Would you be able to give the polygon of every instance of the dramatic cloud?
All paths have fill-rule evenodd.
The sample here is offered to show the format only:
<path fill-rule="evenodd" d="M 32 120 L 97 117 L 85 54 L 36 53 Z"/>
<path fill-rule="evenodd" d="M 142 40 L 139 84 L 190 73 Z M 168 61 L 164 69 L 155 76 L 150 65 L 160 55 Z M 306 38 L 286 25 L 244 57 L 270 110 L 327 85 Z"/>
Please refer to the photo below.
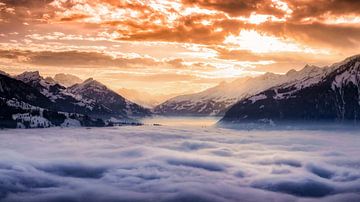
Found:
<path fill-rule="evenodd" d="M 285 131 L 243 130 L 238 131 L 211 127 L 185 126 L 162 126 L 161 129 L 152 126 L 93 129 L 43 129 L 28 131 L 23 130 L 1 131 L 0 150 L 2 154 L 0 158 L 0 200 L 8 202 L 37 201 L 103 201 L 107 202 L 120 201 L 258 201 L 299 201 L 303 202 L 338 201 L 360 201 L 359 187 L 360 181 L 358 146 L 359 137 L 346 130 L 333 131 L 327 130 L 320 131 L 294 130 Z"/>
<path fill-rule="evenodd" d="M 332 15 L 342 16 L 343 15 L 358 15 L 359 13 L 358 11 L 360 7 L 360 2 L 355 0 L 334 0 L 330 1 L 324 0 L 320 0 L 318 1 L 289 1 L 287 2 L 290 8 L 294 11 L 292 17 L 293 19 L 298 20 L 302 20 L 312 18 L 319 18 L 319 20 L 324 20 Z"/>
<path fill-rule="evenodd" d="M 92 77 L 106 84 L 111 88 L 116 89 L 117 85 L 123 87 L 141 85 L 143 90 L 159 93 L 163 93 L 162 91 L 176 93 L 193 92 L 197 89 L 190 89 L 195 84 L 202 89 L 210 87 L 215 83 L 221 82 L 224 78 L 216 76 L 220 70 L 211 64 L 200 62 L 187 62 L 180 58 L 170 59 L 157 59 L 150 57 L 141 57 L 140 55 L 124 54 L 113 55 L 107 52 L 63 51 L 36 51 L 15 49 L 7 50 L 0 49 L 0 59 L 3 63 L 5 71 L 12 74 L 18 74 L 22 71 L 17 70 L 13 67 L 8 68 L 7 66 L 26 66 L 28 71 L 32 71 L 39 70 L 43 76 L 52 76 L 57 73 L 66 72 L 71 69 L 73 74 L 82 74 L 84 79 Z M 183 85 L 178 86 L 179 82 Z M 163 87 L 158 88 L 159 84 Z"/>
<path fill-rule="evenodd" d="M 24 65 L 30 64 L 43 66 L 57 63 L 69 67 L 78 66 L 89 67 L 89 71 L 95 67 L 110 71 L 113 66 L 125 68 L 129 66 L 137 66 L 137 75 L 144 75 L 152 68 L 159 69 L 159 61 L 164 69 L 158 74 L 189 75 L 202 75 L 202 77 L 221 77 L 225 80 L 240 76 L 255 75 L 269 71 L 283 73 L 293 68 L 300 69 L 306 62 L 322 66 L 359 53 L 360 33 L 359 2 L 354 0 L 321 0 L 317 1 L 305 0 L 300 1 L 280 0 L 178 0 L 164 1 L 156 0 L 130 1 L 108 0 L 40 0 L 30 1 L 0 0 L 0 48 L 9 51 L 16 49 L 43 53 L 39 55 L 32 55 L 31 60 L 22 60 Z M 12 72 L 20 73 L 21 63 L 15 63 Z M 0 67 L 10 69 L 3 56 Z M 143 83 L 133 84 L 129 87 L 140 89 Z M 192 91 L 198 91 L 205 86 L 194 86 Z M 92 52 L 103 53 L 106 55 L 91 54 Z M 194 64 L 201 64 L 203 71 L 199 68 Z M 191 66 L 192 71 L 183 71 Z M 215 70 L 209 74 L 209 69 Z M 48 74 L 52 73 L 50 68 Z M 113 86 L 117 88 L 124 86 Z"/>
<path fill-rule="evenodd" d="M 112 67 L 127 68 L 139 66 L 155 66 L 161 64 L 161 62 L 158 62 L 153 59 L 149 58 L 137 58 L 115 57 L 102 53 L 98 52 L 90 52 L 68 51 L 59 52 L 47 51 L 38 52 L 15 50 L 0 50 L 0 57 L 11 59 L 18 61 L 23 61 L 30 64 L 38 65 L 53 66 L 74 67 L 78 66 L 87 68 Z"/>
<path fill-rule="evenodd" d="M 212 0 L 214 1 L 208 0 L 182 0 L 186 4 L 195 5 L 213 10 L 217 10 L 222 11 L 229 14 L 233 16 L 248 16 L 253 12 L 261 14 L 269 14 L 277 16 L 282 16 L 287 13 L 277 6 L 276 1 L 258 0 L 251 1 L 241 0 Z"/>

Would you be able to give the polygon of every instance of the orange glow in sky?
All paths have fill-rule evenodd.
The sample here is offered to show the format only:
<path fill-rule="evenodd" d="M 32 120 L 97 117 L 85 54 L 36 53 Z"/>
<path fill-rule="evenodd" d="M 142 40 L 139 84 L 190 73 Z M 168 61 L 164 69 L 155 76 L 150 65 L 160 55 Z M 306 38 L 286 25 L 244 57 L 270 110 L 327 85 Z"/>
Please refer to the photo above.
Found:
<path fill-rule="evenodd" d="M 304 0 L 300 1 L 280 0 L 210 0 L 54 0 L 0 0 L 0 70 L 15 74 L 31 70 L 38 70 L 46 77 L 62 72 L 74 74 L 84 79 L 92 77 L 104 83 L 113 89 L 128 88 L 160 94 L 181 94 L 185 92 L 196 92 L 215 85 L 225 80 L 232 80 L 239 77 L 260 74 L 266 72 L 284 73 L 291 69 L 300 69 L 306 64 L 327 65 L 353 54 L 358 54 L 360 49 L 360 1 L 324 0 Z"/>

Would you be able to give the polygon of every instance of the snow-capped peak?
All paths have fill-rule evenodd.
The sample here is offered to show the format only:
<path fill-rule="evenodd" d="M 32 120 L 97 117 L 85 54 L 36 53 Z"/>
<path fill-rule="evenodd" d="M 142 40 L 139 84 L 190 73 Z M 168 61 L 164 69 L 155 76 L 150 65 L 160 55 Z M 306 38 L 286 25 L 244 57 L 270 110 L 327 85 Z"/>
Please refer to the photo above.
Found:
<path fill-rule="evenodd" d="M 348 62 L 352 60 L 360 60 L 360 54 L 356 54 L 356 55 L 351 56 L 345 59 L 344 62 Z"/>
<path fill-rule="evenodd" d="M 149 114 L 149 110 L 146 109 L 125 99 L 125 98 L 108 88 L 103 84 L 97 81 L 92 78 L 89 78 L 80 84 L 76 84 L 66 89 L 67 93 L 73 94 L 78 101 L 79 101 L 79 105 L 84 105 L 89 106 L 93 109 L 99 109 L 99 107 L 107 113 L 114 114 L 114 116 L 128 117 L 133 116 L 141 116 Z"/>
<path fill-rule="evenodd" d="M 102 96 L 111 91 L 103 84 L 97 81 L 92 78 L 90 78 L 79 84 L 76 84 L 68 88 L 67 89 L 66 91 L 71 94 L 75 95 L 77 100 L 81 100 L 83 101 L 90 102 L 88 103 L 95 101 L 90 97 Z M 88 98 L 89 100 L 87 101 L 83 99 Z"/>
<path fill-rule="evenodd" d="M 105 90 L 108 88 L 105 85 L 97 81 L 92 78 L 90 78 L 84 81 L 85 82 L 78 84 L 73 85 L 75 86 L 70 87 L 71 91 L 78 91 L 84 89 L 90 89 L 88 88 L 92 89 Z"/>
<path fill-rule="evenodd" d="M 356 86 L 359 86 L 360 74 L 360 55 L 355 55 L 344 60 L 343 62 L 337 63 L 337 66 L 331 66 L 335 69 L 336 75 L 332 84 L 332 89 L 334 90 L 337 88 L 342 88 L 342 86 L 345 86 L 351 83 Z M 359 102 L 360 104 L 360 99 Z"/>
<path fill-rule="evenodd" d="M 56 85 L 57 83 L 54 79 L 50 77 L 46 77 L 45 79 L 40 75 L 39 71 L 34 71 L 32 72 L 25 72 L 15 77 L 16 79 L 32 85 L 34 86 L 32 87 L 40 87 L 37 85 L 40 85 L 42 89 L 43 88 L 47 89 L 51 86 Z"/>
<path fill-rule="evenodd" d="M 306 64 L 304 68 L 301 70 L 299 71 L 301 72 L 308 73 L 316 71 L 320 69 L 320 67 L 313 65 Z"/>
<path fill-rule="evenodd" d="M 267 80 L 271 80 L 280 78 L 281 76 L 281 75 L 269 72 L 266 72 L 266 73 L 258 77 L 259 79 L 267 81 Z"/>
<path fill-rule="evenodd" d="M 335 64 L 321 68 L 311 65 L 306 65 L 302 70 L 298 71 L 293 70 L 285 74 L 290 77 L 286 83 L 270 88 L 241 101 L 234 105 L 226 114 L 223 120 L 238 121 L 254 121 L 266 119 L 281 121 L 287 120 L 318 121 L 353 121 L 358 122 L 360 111 L 360 55 L 355 55 Z"/>
<path fill-rule="evenodd" d="M 327 67 L 331 70 L 335 70 L 339 68 L 339 67 L 348 63 L 351 61 L 355 60 L 356 61 L 360 61 L 360 54 L 356 54 L 358 55 L 354 55 L 350 57 L 349 57 L 342 61 L 337 63 L 332 64 L 330 67 Z"/>
<path fill-rule="evenodd" d="M 229 107 L 240 100 L 255 95 L 264 90 L 271 88 L 275 88 L 278 86 L 294 86 L 298 89 L 311 85 L 320 81 L 327 72 L 325 68 L 321 68 L 313 65 L 306 65 L 304 68 L 298 71 L 292 70 L 285 74 L 277 74 L 268 72 L 262 75 L 255 77 L 243 77 L 228 83 L 222 83 L 214 87 L 196 94 L 184 95 L 173 98 L 160 105 L 155 108 L 155 112 L 166 114 L 176 114 L 183 113 L 187 115 L 196 115 L 200 113 L 204 115 L 217 115 L 223 113 Z"/>
<path fill-rule="evenodd" d="M 54 81 L 51 77 L 43 78 L 38 71 L 33 71 L 35 72 L 25 72 L 15 77 L 18 80 L 30 85 L 35 88 L 40 92 L 47 97 L 48 97 L 51 101 L 56 102 L 54 101 L 60 98 L 63 98 L 62 92 L 65 88 Z"/>
<path fill-rule="evenodd" d="M 297 71 L 294 69 L 289 70 L 285 75 L 289 78 L 302 78 L 310 76 L 313 74 L 316 74 L 322 71 L 325 68 L 323 68 L 313 65 L 306 64 L 303 69 Z"/>

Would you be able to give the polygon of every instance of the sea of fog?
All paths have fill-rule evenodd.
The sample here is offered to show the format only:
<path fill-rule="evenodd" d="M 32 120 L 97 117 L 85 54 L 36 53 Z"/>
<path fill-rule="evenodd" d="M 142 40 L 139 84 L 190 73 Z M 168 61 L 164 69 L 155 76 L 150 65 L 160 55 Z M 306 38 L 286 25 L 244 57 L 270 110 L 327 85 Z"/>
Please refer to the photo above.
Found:
<path fill-rule="evenodd" d="M 212 125 L 216 120 L 197 120 L 199 124 L 189 118 L 180 120 L 165 118 L 156 120 L 147 120 L 145 126 L 137 126 L 102 128 L 61 128 L 17 130 L 0 130 L 0 201 L 10 202 L 35 202 L 64 201 L 68 202 L 97 201 L 106 202 L 139 201 L 220 202 L 227 201 L 258 202 L 267 201 L 301 202 L 320 201 L 327 202 L 337 201 L 356 202 L 360 201 L 360 132 L 349 130 L 240 130 L 220 128 Z"/>

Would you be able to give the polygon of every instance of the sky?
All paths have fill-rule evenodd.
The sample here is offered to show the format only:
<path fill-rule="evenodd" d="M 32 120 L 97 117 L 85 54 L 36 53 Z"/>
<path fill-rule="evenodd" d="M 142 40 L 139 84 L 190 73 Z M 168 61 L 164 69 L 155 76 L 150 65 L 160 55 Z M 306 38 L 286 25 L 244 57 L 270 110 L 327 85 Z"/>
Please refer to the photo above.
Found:
<path fill-rule="evenodd" d="M 300 69 L 306 64 L 323 66 L 328 65 L 360 52 L 360 1 L 356 0 L 227 0 L 64 0 L 0 0 L 0 69 L 14 75 L 26 71 L 39 70 L 43 76 L 52 76 L 57 73 L 69 73 L 77 75 L 84 79 L 92 77 L 114 89 L 127 88 L 161 94 L 167 94 L 196 92 L 213 86 L 222 81 L 227 81 L 246 76 L 255 76 L 266 72 L 285 73 L 291 69 Z"/>

